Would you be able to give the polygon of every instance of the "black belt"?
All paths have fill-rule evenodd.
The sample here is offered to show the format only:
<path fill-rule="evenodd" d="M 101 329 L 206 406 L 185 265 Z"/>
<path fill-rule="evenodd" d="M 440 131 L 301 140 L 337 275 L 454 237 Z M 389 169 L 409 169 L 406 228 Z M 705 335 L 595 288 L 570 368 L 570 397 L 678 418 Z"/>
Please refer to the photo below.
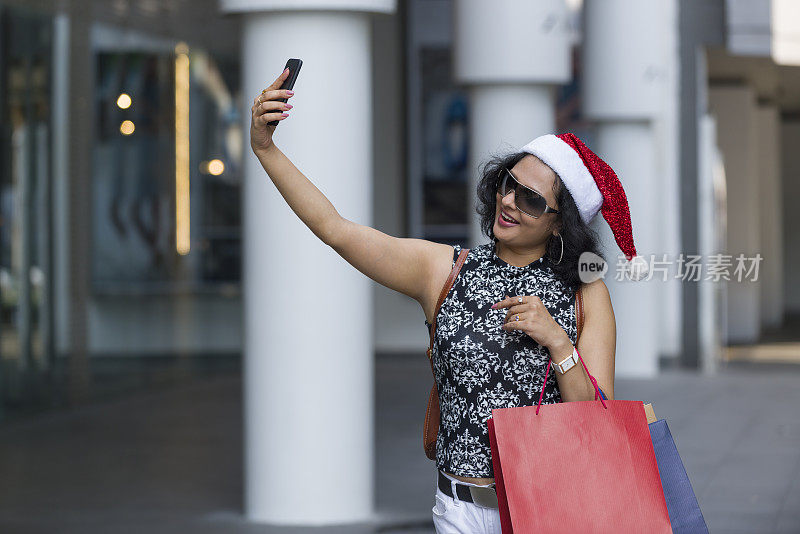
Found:
<path fill-rule="evenodd" d="M 471 486 L 456 481 L 455 486 L 457 495 L 459 500 L 474 503 L 485 507 L 498 508 L 498 502 L 495 487 L 481 487 Z M 439 469 L 438 474 L 438 488 L 445 494 L 454 499 L 451 487 L 451 480 L 447 478 Z"/>

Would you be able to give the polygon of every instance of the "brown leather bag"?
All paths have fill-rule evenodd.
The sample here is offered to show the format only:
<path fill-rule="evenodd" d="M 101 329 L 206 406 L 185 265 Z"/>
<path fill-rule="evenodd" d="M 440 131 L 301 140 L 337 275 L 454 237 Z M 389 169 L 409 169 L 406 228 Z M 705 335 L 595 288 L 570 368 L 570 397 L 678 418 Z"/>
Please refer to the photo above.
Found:
<path fill-rule="evenodd" d="M 434 382 L 429 395 L 423 431 L 423 443 L 426 456 L 435 461 L 436 443 L 440 419 L 440 408 L 432 359 L 432 353 L 436 324 L 436 317 L 442 304 L 455 280 L 466 258 L 469 249 L 462 249 L 440 294 L 433 316 L 433 322 L 430 328 L 430 345 L 426 352 L 434 375 Z M 576 344 L 582 330 L 584 317 L 582 295 L 580 288 L 576 292 L 576 308 L 577 330 Z"/>

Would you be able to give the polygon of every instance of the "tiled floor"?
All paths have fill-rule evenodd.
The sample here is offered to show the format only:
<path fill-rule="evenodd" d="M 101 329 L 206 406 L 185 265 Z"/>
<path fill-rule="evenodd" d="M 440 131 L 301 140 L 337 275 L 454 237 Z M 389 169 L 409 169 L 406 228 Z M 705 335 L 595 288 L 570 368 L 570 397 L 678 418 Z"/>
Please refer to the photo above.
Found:
<path fill-rule="evenodd" d="M 432 533 L 431 514 L 436 469 L 422 452 L 421 427 L 432 376 L 423 355 L 378 357 L 376 368 L 376 514 L 373 523 L 332 528 L 280 528 L 247 523 L 242 517 L 241 384 L 238 373 L 230 372 L 172 388 L 140 393 L 68 411 L 52 412 L 0 424 L 0 533 L 284 533 L 317 532 L 328 534 L 387 532 Z M 652 402 L 657 416 L 667 420 L 712 533 L 800 533 L 800 365 L 729 363 L 717 376 L 710 377 L 670 369 L 654 380 L 616 380 L 616 398 Z"/>

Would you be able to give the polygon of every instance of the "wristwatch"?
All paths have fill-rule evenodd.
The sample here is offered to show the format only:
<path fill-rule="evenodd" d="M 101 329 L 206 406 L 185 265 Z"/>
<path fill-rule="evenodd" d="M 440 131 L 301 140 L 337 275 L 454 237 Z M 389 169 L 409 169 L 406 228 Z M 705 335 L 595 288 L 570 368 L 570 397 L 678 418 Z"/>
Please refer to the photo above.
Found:
<path fill-rule="evenodd" d="M 579 357 L 576 349 L 573 345 L 573 350 L 571 354 L 559 363 L 555 363 L 553 360 L 553 366 L 556 371 L 563 375 L 565 373 L 574 366 L 579 363 Z"/>

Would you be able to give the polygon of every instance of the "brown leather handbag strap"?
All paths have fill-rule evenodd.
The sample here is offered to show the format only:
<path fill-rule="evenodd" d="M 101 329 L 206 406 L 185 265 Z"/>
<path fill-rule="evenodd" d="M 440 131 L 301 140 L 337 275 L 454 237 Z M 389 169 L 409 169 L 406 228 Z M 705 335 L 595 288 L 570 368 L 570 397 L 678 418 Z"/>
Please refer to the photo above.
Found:
<path fill-rule="evenodd" d="M 584 317 L 584 312 L 582 292 L 582 288 L 579 287 L 576 293 L 576 309 L 577 327 L 577 331 L 576 344 L 580 336 L 583 327 Z"/>
<path fill-rule="evenodd" d="M 427 354 L 432 367 L 432 351 L 434 340 L 437 316 L 440 308 L 463 265 L 470 249 L 464 247 L 460 252 L 447 280 L 446 281 L 443 287 L 433 314 L 433 319 L 430 330 L 430 342 Z"/>
<path fill-rule="evenodd" d="M 423 429 L 423 444 L 426 455 L 430 460 L 435 460 L 436 456 L 436 442 L 440 420 L 440 407 L 432 359 L 432 353 L 436 324 L 436 317 L 442 304 L 454 282 L 466 258 L 469 249 L 462 249 L 459 254 L 448 278 L 443 287 L 434 312 L 432 324 L 430 326 L 430 343 L 427 353 L 434 378 L 433 384 L 429 395 Z"/>

